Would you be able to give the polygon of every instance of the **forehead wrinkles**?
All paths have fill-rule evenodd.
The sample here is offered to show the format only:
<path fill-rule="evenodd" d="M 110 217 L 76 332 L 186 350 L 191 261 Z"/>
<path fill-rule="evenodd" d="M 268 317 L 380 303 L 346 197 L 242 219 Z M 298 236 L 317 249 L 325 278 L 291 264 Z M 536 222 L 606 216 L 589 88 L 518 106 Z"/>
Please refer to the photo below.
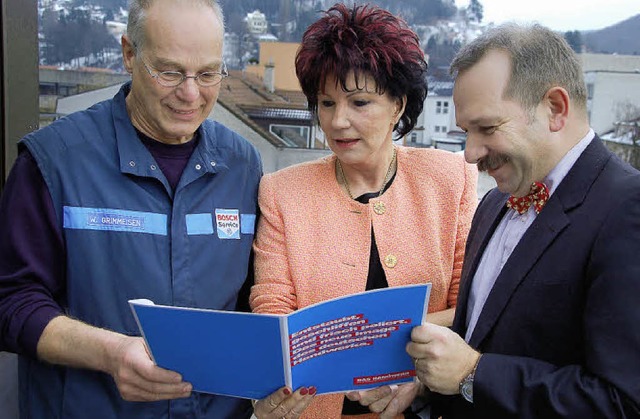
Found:
<path fill-rule="evenodd" d="M 155 1 L 147 11 L 144 28 L 145 40 L 145 47 L 154 52 L 157 57 L 173 57 L 180 56 L 187 57 L 193 54 L 202 54 L 208 52 L 221 57 L 224 36 L 223 25 L 216 13 L 209 7 L 197 2 L 176 2 L 172 1 Z"/>
<path fill-rule="evenodd" d="M 223 60 L 219 58 L 213 58 L 206 62 L 196 62 L 196 60 L 190 60 L 186 63 L 180 62 L 173 58 L 169 58 L 160 56 L 154 56 L 152 64 L 160 66 L 163 66 L 179 68 L 184 68 L 190 65 L 197 65 L 197 67 L 210 68 L 214 68 L 218 69 L 222 64 Z"/>

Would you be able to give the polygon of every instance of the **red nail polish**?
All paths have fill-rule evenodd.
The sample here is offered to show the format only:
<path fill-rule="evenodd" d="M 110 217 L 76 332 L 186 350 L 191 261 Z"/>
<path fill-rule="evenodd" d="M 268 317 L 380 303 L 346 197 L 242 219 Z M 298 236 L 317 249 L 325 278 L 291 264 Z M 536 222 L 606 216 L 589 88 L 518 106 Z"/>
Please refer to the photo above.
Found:
<path fill-rule="evenodd" d="M 307 388 L 305 387 L 304 387 L 300 389 L 300 394 L 303 395 L 303 396 L 308 394 L 309 392 Z"/>
<path fill-rule="evenodd" d="M 284 388 L 283 391 L 283 393 L 287 396 L 291 394 L 291 392 L 288 388 Z"/>
<path fill-rule="evenodd" d="M 317 390 L 314 386 L 313 386 L 309 388 L 309 395 L 314 395 L 316 394 Z"/>

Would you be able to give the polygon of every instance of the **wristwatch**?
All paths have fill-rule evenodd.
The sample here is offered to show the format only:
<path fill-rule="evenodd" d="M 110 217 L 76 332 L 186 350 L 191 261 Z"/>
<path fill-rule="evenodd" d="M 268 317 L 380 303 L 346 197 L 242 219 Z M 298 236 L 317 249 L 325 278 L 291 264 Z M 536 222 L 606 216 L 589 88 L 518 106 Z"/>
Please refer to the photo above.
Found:
<path fill-rule="evenodd" d="M 474 370 L 462 380 L 459 384 L 459 389 L 460 393 L 465 400 L 470 403 L 473 403 L 473 387 L 475 370 Z"/>
<path fill-rule="evenodd" d="M 473 390 L 474 378 L 475 374 L 481 355 L 477 360 L 475 365 L 471 372 L 459 383 L 459 391 L 463 398 L 469 403 L 473 403 Z"/>

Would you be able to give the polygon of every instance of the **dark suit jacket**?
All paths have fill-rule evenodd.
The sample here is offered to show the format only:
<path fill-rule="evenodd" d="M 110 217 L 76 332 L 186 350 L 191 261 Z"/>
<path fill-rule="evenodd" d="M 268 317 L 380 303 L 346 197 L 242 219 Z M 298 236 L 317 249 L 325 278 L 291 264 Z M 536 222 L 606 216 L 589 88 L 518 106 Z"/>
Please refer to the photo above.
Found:
<path fill-rule="evenodd" d="M 473 404 L 465 402 L 459 395 L 445 398 L 445 418 L 640 418 L 640 173 L 613 156 L 596 137 L 579 158 L 525 234 L 502 269 L 486 302 L 469 344 L 483 353 L 475 375 Z M 467 301 L 470 285 L 485 247 L 505 212 L 507 196 L 494 189 L 487 194 L 478 207 L 468 239 L 457 309 L 453 327 L 462 337 L 466 331 Z"/>

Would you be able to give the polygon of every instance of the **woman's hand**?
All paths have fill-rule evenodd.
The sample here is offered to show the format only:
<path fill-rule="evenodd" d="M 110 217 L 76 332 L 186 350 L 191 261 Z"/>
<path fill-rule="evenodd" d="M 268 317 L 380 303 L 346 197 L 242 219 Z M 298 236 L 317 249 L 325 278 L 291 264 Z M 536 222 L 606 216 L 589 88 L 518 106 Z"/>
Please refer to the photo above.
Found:
<path fill-rule="evenodd" d="M 312 401 L 316 392 L 316 387 L 302 387 L 292 393 L 291 389 L 284 387 L 280 389 L 263 399 L 258 401 L 254 405 L 254 414 L 259 419 L 297 419 Z"/>

